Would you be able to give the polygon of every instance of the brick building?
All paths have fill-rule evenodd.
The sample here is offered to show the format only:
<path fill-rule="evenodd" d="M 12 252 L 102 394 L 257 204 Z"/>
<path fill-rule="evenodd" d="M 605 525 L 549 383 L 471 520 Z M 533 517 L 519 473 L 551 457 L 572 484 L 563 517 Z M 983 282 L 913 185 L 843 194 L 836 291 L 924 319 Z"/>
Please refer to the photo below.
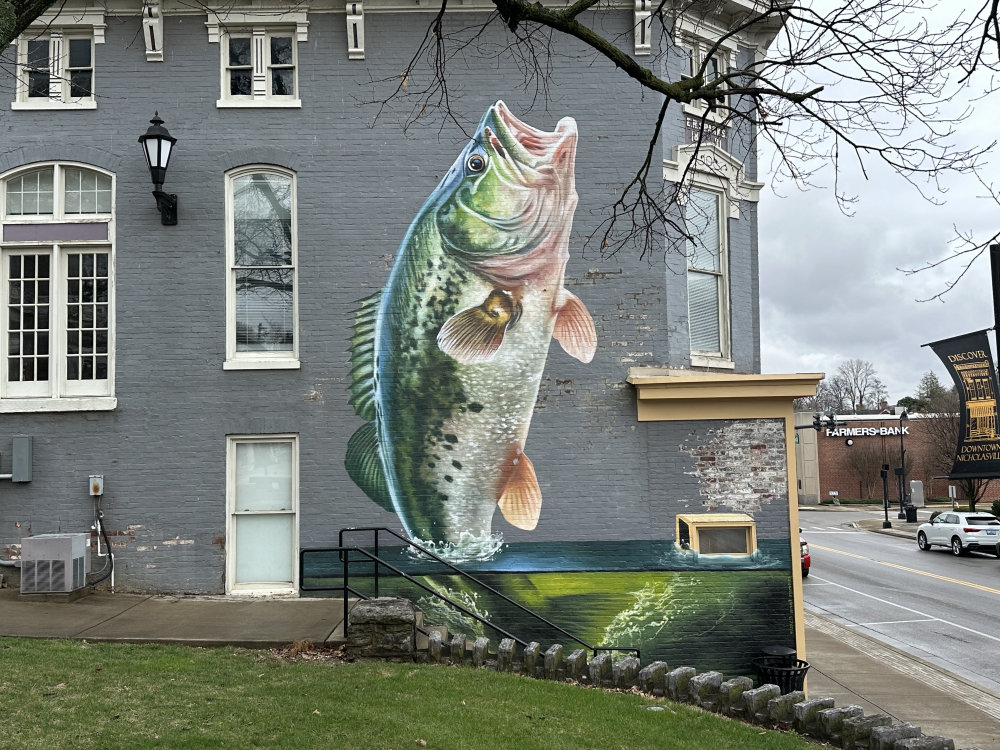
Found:
<path fill-rule="evenodd" d="M 814 504 L 830 498 L 883 500 L 884 492 L 880 471 L 883 464 L 890 465 L 889 496 L 890 504 L 899 502 L 899 489 L 895 471 L 900 466 L 901 446 L 905 452 L 907 482 L 918 480 L 923 483 L 924 496 L 928 499 L 948 499 L 950 486 L 958 483 L 942 478 L 952 467 L 941 463 L 941 440 L 930 416 L 914 414 L 904 421 L 894 414 L 862 415 L 839 415 L 835 419 L 843 424 L 833 429 L 823 428 L 817 432 L 812 427 L 813 413 L 798 413 L 797 417 L 797 472 L 800 504 Z M 1000 498 L 1000 484 L 992 481 L 979 505 L 988 506 L 995 499 Z M 963 499 L 961 489 L 957 488 L 958 499 Z"/>
<path fill-rule="evenodd" d="M 300 551 L 334 546 L 344 527 L 388 527 L 436 549 L 590 641 L 642 646 L 644 655 L 739 670 L 767 643 L 802 644 L 791 400 L 812 393 L 819 375 L 760 375 L 756 156 L 751 129 L 718 127 L 709 145 L 714 173 L 693 162 L 690 122 L 706 109 L 671 112 L 661 137 L 663 181 L 691 181 L 683 217 L 700 241 L 652 266 L 635 247 L 609 259 L 583 247 L 643 155 L 660 102 L 623 84 L 611 65 L 581 64 L 582 48 L 551 57 L 547 107 L 527 91 L 513 59 L 468 56 L 452 111 L 468 127 L 410 127 L 396 110 L 379 113 L 377 81 L 399 79 L 435 12 L 431 5 L 383 0 L 286 4 L 254 1 L 221 4 L 69 0 L 13 45 L 0 123 L 0 305 L 0 472 L 24 481 L 0 482 L 0 572 L 17 582 L 21 547 L 32 534 L 91 532 L 95 569 L 109 564 L 97 527 L 108 532 L 117 591 L 293 596 L 310 572 L 300 568 Z M 636 39 L 645 22 L 632 3 L 606 8 L 590 19 L 629 54 L 647 57 L 678 78 L 754 7 L 744 0 L 697 5 L 667 33 Z M 177 225 L 164 226 L 150 195 L 150 175 L 136 142 L 156 111 L 175 140 L 163 192 L 179 196 Z M 715 62 L 722 67 L 761 54 L 778 30 L 772 25 L 726 39 Z M 491 4 L 470 0 L 445 19 L 457 30 L 485 20 Z M 528 627 L 485 594 L 478 606 L 518 633 Z M 478 44 L 507 46 L 504 27 L 493 25 Z M 463 583 L 439 578 L 435 586 L 457 592 Z M 91 497 L 92 474 L 104 483 Z"/>

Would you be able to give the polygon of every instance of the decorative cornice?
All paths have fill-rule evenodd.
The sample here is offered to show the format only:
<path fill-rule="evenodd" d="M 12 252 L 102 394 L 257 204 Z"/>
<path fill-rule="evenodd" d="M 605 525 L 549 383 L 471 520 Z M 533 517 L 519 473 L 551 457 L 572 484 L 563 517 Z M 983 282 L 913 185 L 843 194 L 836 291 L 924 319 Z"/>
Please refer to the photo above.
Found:
<path fill-rule="evenodd" d="M 814 395 L 818 382 L 824 378 L 824 373 L 768 374 L 692 374 L 688 371 L 679 371 L 666 368 L 631 367 L 626 381 L 636 387 L 639 401 L 660 400 L 778 398 L 791 399 Z"/>
<path fill-rule="evenodd" d="M 674 148 L 675 158 L 671 160 L 665 159 L 663 163 L 663 177 L 665 181 L 678 182 L 685 178 L 694 184 L 699 184 L 714 188 L 725 193 L 729 199 L 729 213 L 731 218 L 739 218 L 739 200 L 758 202 L 760 190 L 764 187 L 764 183 L 747 179 L 743 163 L 718 146 L 708 143 L 679 145 Z"/>

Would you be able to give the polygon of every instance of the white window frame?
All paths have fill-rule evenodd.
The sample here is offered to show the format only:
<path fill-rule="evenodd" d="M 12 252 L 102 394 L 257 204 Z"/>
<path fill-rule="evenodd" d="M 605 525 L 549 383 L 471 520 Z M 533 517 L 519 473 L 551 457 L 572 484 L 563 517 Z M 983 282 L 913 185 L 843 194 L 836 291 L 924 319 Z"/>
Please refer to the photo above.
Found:
<path fill-rule="evenodd" d="M 4 321 L 0 326 L 0 413 L 87 411 L 115 410 L 116 306 L 115 218 L 116 183 L 114 174 L 89 164 L 70 162 L 44 162 L 24 166 L 0 175 L 0 308 Z M 6 320 L 9 291 L 9 255 L 37 249 L 50 257 L 49 346 L 49 377 L 45 386 L 37 385 L 27 387 L 22 383 L 8 379 L 8 324 Z M 67 334 L 66 283 L 69 255 L 75 251 L 108 252 L 108 377 L 103 380 L 71 381 L 66 378 L 66 342 Z M 65 210 L 65 170 L 68 166 L 103 174 L 111 179 L 111 209 L 109 213 L 67 214 Z M 7 181 L 22 174 L 49 167 L 53 168 L 53 213 L 44 215 L 7 215 Z M 59 241 L 8 241 L 3 237 L 8 227 L 82 224 L 107 223 L 107 239 Z"/>
<path fill-rule="evenodd" d="M 215 104 L 219 108 L 243 108 L 247 107 L 298 108 L 302 107 L 300 93 L 298 44 L 307 41 L 308 20 L 305 12 L 284 13 L 277 11 L 259 11 L 211 13 L 206 24 L 210 43 L 217 43 L 220 48 L 220 97 Z M 275 36 L 291 37 L 295 85 L 295 94 L 290 96 L 271 94 L 270 39 Z M 233 95 L 229 93 L 229 37 L 250 37 L 252 89 L 252 95 Z"/>
<path fill-rule="evenodd" d="M 699 70 L 704 61 L 710 56 L 716 61 L 720 75 L 736 68 L 737 42 L 732 38 L 723 38 L 727 33 L 724 28 L 715 26 L 705 21 L 696 21 L 687 16 L 682 16 L 677 21 L 678 29 L 675 39 L 675 43 L 687 67 L 681 78 L 689 77 Z M 729 112 L 724 108 L 720 110 L 710 110 L 707 102 L 700 100 L 683 104 L 683 111 L 688 114 L 706 118 L 710 122 L 721 123 L 729 119 Z M 730 103 L 727 95 L 721 104 L 726 105 Z"/>
<path fill-rule="evenodd" d="M 226 224 L 226 359 L 223 365 L 224 370 L 267 369 L 299 369 L 299 292 L 297 246 L 297 178 L 293 171 L 272 165 L 254 165 L 241 167 L 226 173 L 226 208 L 225 212 Z M 237 178 L 256 173 L 268 173 L 282 176 L 291 180 L 291 218 L 292 322 L 293 343 L 290 351 L 267 351 L 247 352 L 237 350 L 236 275 L 238 268 L 235 264 L 235 223 L 233 186 Z"/>
<path fill-rule="evenodd" d="M 696 184 L 691 189 L 713 196 L 716 202 L 716 218 L 719 230 L 719 245 L 718 250 L 719 270 L 700 268 L 692 266 L 692 255 L 688 255 L 686 272 L 688 307 L 690 311 L 691 294 L 690 279 L 692 274 L 715 277 L 717 282 L 718 306 L 717 313 L 719 325 L 719 342 L 720 346 L 718 350 L 698 350 L 691 344 L 690 351 L 693 365 L 717 367 L 727 367 L 732 363 L 730 333 L 731 323 L 730 319 L 729 246 L 728 213 L 725 209 L 727 198 L 723 192 Z M 690 328 L 691 316 L 689 311 L 688 319 Z"/>
<path fill-rule="evenodd" d="M 14 100 L 11 104 L 11 110 L 73 110 L 97 108 L 97 99 L 94 93 L 97 88 L 98 71 L 96 45 L 104 43 L 106 24 L 103 9 L 85 9 L 80 11 L 58 11 L 48 12 L 39 17 L 28 30 L 14 41 L 17 64 Z M 91 39 L 91 95 L 87 97 L 71 97 L 69 77 L 69 43 L 70 39 Z M 49 97 L 28 97 L 27 52 L 28 41 L 47 41 L 49 45 L 50 84 Z"/>
<path fill-rule="evenodd" d="M 290 433 L 282 434 L 228 435 L 226 451 L 226 545 L 228 552 L 226 556 L 226 593 L 230 595 L 259 596 L 288 595 L 298 595 L 299 565 L 299 435 Z M 292 519 L 291 553 L 292 557 L 292 580 L 282 586 L 284 582 L 236 583 L 237 515 L 290 515 Z M 290 510 L 274 510 L 240 511 L 236 508 L 237 468 L 236 454 L 237 446 L 249 443 L 291 443 L 291 486 L 292 506 Z"/>
<path fill-rule="evenodd" d="M 723 231 L 728 233 L 728 219 L 740 219 L 740 201 L 757 203 L 764 184 L 747 179 L 744 165 L 723 149 L 713 144 L 702 143 L 675 146 L 673 159 L 663 159 L 663 176 L 665 181 L 677 183 L 679 188 L 688 189 L 693 188 L 716 192 L 723 196 L 723 206 L 729 210 L 723 210 Z M 691 353 L 691 366 L 727 369 L 735 369 L 731 351 L 731 311 L 727 307 L 726 322 L 726 345 L 718 355 L 707 355 L 697 351 Z M 726 234 L 727 258 L 726 297 L 728 305 L 729 297 L 728 256 L 728 234 Z M 685 191 L 681 190 L 678 201 L 683 205 L 685 198 Z"/>

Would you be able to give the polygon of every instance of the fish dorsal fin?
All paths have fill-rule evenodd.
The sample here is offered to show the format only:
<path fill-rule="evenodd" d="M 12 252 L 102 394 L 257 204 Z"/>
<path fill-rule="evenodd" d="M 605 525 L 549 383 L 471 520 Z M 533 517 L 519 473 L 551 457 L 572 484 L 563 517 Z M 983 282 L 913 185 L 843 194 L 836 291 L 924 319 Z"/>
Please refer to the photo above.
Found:
<path fill-rule="evenodd" d="M 351 479 L 370 498 L 387 511 L 394 512 L 392 501 L 379 452 L 376 425 L 371 421 L 360 427 L 349 440 L 345 461 L 345 467 Z"/>
<path fill-rule="evenodd" d="M 506 521 L 515 527 L 532 531 L 537 525 L 540 514 L 542 495 L 532 463 L 519 447 L 515 446 L 510 452 L 507 459 L 501 469 L 501 494 L 498 505 Z"/>
<path fill-rule="evenodd" d="M 359 301 L 359 306 L 355 313 L 355 320 L 350 341 L 351 384 L 349 388 L 350 394 L 349 402 L 358 416 L 367 421 L 375 419 L 374 390 L 374 341 L 377 316 L 382 293 L 380 291 Z"/>
<path fill-rule="evenodd" d="M 439 348 L 461 364 L 479 364 L 491 362 L 503 341 L 507 328 L 515 324 L 520 316 L 520 304 L 515 302 L 511 294 L 503 289 L 493 289 L 481 305 L 460 311 L 446 321 L 438 332 L 437 341 Z"/>
<path fill-rule="evenodd" d="M 589 363 L 593 359 L 596 349 L 596 331 L 592 317 L 581 300 L 568 290 L 562 289 L 562 304 L 558 309 L 553 335 L 567 354 L 585 363 Z"/>

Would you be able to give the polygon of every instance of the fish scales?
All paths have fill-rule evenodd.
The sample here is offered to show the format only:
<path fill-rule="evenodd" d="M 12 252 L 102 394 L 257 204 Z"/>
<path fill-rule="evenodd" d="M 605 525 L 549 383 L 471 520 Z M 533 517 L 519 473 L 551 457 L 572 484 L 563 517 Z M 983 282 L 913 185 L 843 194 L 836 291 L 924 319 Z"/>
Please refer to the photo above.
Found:
<path fill-rule="evenodd" d="M 364 302 L 355 326 L 352 393 L 364 392 L 363 377 L 371 371 L 374 420 L 365 397 L 352 400 L 360 416 L 373 420 L 351 437 L 346 464 L 353 479 L 377 502 L 396 511 L 409 536 L 457 559 L 494 554 L 502 537 L 491 530 L 498 503 L 506 519 L 520 528 L 535 528 L 542 498 L 531 463 L 523 453 L 551 338 L 555 335 L 567 353 L 588 362 L 596 348 L 593 322 L 582 303 L 562 287 L 569 232 L 576 201 L 572 170 L 576 141 L 575 122 L 565 117 L 551 134 L 524 125 L 500 101 L 485 114 L 476 135 L 415 217 L 396 257 L 372 326 L 369 299 Z M 364 347 L 370 335 L 374 339 L 373 359 Z"/>

